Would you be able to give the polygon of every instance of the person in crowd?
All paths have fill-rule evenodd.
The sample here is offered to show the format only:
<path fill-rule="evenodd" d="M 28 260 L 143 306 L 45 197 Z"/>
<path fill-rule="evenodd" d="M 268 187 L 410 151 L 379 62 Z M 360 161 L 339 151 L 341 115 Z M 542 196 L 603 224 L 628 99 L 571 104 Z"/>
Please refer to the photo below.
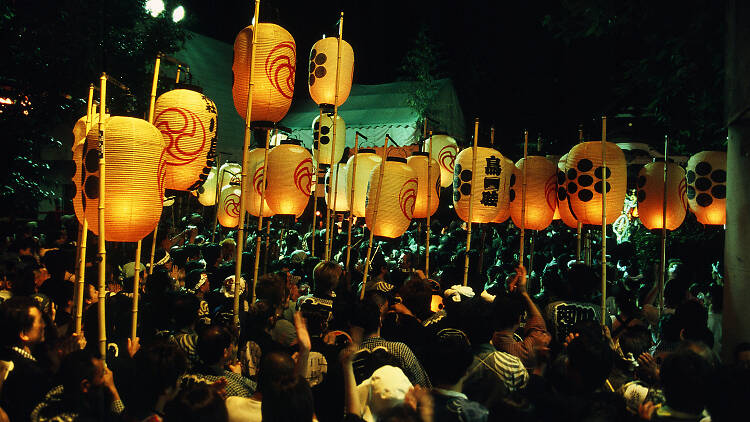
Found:
<path fill-rule="evenodd" d="M 289 379 L 294 378 L 295 362 L 289 355 L 282 352 L 269 352 L 262 358 L 257 376 L 258 382 L 258 388 L 252 396 L 246 398 L 234 396 L 227 398 L 226 403 L 230 422 L 260 422 L 262 419 L 261 407 L 263 399 L 263 391 L 270 391 L 274 388 L 272 384 L 278 380 L 285 379 Z"/>

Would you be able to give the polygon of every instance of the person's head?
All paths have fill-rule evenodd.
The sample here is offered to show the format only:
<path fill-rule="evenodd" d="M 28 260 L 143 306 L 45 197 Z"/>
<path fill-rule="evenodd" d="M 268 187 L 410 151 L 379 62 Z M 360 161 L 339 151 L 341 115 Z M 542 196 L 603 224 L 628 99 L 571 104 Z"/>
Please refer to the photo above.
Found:
<path fill-rule="evenodd" d="M 409 270 L 415 266 L 415 262 L 414 254 L 410 251 L 405 250 L 401 254 L 399 258 L 399 268 L 403 270 Z"/>
<path fill-rule="evenodd" d="M 152 410 L 159 397 L 173 398 L 178 390 L 178 379 L 187 371 L 188 363 L 184 353 L 175 343 L 165 340 L 158 340 L 141 348 L 135 355 L 136 371 L 138 379 L 137 400 L 130 406 L 138 413 L 144 413 L 138 417 L 146 417 L 148 412 Z"/>
<path fill-rule="evenodd" d="M 473 360 L 473 355 L 470 342 L 466 336 L 462 331 L 450 328 L 439 331 L 429 342 L 429 353 L 425 361 L 425 368 L 434 386 L 442 387 L 451 387 L 459 383 L 465 375 Z"/>
<path fill-rule="evenodd" d="M 205 365 L 214 365 L 223 363 L 228 357 L 231 349 L 232 339 L 231 333 L 225 326 L 213 325 L 203 330 L 199 335 L 197 347 L 199 356 Z"/>
<path fill-rule="evenodd" d="M 23 296 L 15 296 L 0 304 L 0 340 L 4 346 L 10 346 L 29 347 L 44 341 L 45 337 L 45 323 L 36 301 L 29 297 Z"/>
<path fill-rule="evenodd" d="M 571 341 L 567 348 L 568 360 L 568 372 L 571 377 L 575 387 L 579 393 L 590 393 L 601 387 L 604 383 L 613 366 L 614 360 L 613 353 L 603 335 L 597 335 L 583 334 Z"/>
<path fill-rule="evenodd" d="M 58 376 L 63 386 L 63 403 L 77 413 L 88 416 L 103 415 L 103 409 L 109 409 L 113 397 L 104 384 L 104 378 L 107 370 L 102 359 L 98 358 L 89 351 L 85 349 L 75 351 L 67 355 L 62 361 L 58 372 Z"/>
<path fill-rule="evenodd" d="M 176 398 L 165 408 L 164 422 L 224 422 L 228 421 L 228 412 L 224 400 L 215 387 L 208 384 L 198 382 L 180 390 Z"/>
<path fill-rule="evenodd" d="M 668 355 L 662 364 L 660 374 L 667 405 L 677 410 L 690 413 L 701 413 L 707 401 L 708 390 L 706 382 L 711 375 L 710 365 L 699 355 L 689 350 L 679 350 Z"/>
<path fill-rule="evenodd" d="M 289 355 L 285 353 L 276 351 L 272 351 L 263 355 L 261 359 L 258 374 L 258 390 L 262 393 L 269 391 L 273 388 L 273 383 L 281 379 L 294 377 L 294 373 L 295 363 Z"/>
<path fill-rule="evenodd" d="M 257 300 L 267 301 L 272 307 L 278 308 L 282 306 L 286 295 L 286 280 L 279 275 L 275 274 L 267 274 L 260 277 L 257 282 L 255 291 Z"/>
<path fill-rule="evenodd" d="M 202 246 L 202 254 L 206 262 L 207 267 L 214 267 L 218 265 L 221 252 L 221 246 L 215 243 L 207 243 Z"/>
<path fill-rule="evenodd" d="M 340 265 L 331 261 L 322 261 L 316 265 L 313 271 L 314 291 L 316 295 L 323 295 L 335 290 L 337 287 L 343 271 Z"/>
<path fill-rule="evenodd" d="M 205 270 L 201 269 L 193 269 L 186 274 L 185 283 L 185 288 L 191 292 L 201 296 L 209 291 L 210 286 L 208 282 L 208 278 Z"/>
<path fill-rule="evenodd" d="M 145 290 L 146 295 L 157 297 L 163 297 L 167 292 L 171 290 L 173 283 L 167 270 L 162 267 L 156 267 L 151 275 L 150 274 L 147 280 Z"/>
<path fill-rule="evenodd" d="M 378 333 L 381 326 L 381 309 L 377 302 L 371 298 L 356 305 L 353 317 L 351 323 L 353 326 L 362 327 L 364 335 Z"/>
<path fill-rule="evenodd" d="M 186 292 L 175 293 L 172 305 L 172 315 L 174 319 L 174 329 L 181 329 L 193 327 L 198 318 L 198 313 L 200 305 L 200 299 L 194 295 Z"/>
<path fill-rule="evenodd" d="M 630 352 L 635 359 L 643 353 L 648 352 L 652 345 L 652 339 L 650 331 L 644 326 L 637 325 L 635 326 L 626 328 L 618 337 L 619 342 L 622 352 L 627 356 Z"/>
<path fill-rule="evenodd" d="M 496 329 L 501 330 L 514 330 L 519 325 L 525 310 L 525 306 L 521 297 L 517 294 L 508 294 L 500 293 L 495 298 L 493 302 L 493 324 Z"/>
<path fill-rule="evenodd" d="M 314 411 L 312 390 L 306 380 L 301 376 L 282 377 L 268 384 L 263 392 L 263 397 L 261 405 L 262 420 L 268 422 L 307 422 L 312 421 Z"/>
<path fill-rule="evenodd" d="M 403 285 L 399 292 L 403 300 L 404 305 L 420 319 L 425 319 L 432 314 L 431 307 L 433 288 L 429 281 L 413 277 Z"/>

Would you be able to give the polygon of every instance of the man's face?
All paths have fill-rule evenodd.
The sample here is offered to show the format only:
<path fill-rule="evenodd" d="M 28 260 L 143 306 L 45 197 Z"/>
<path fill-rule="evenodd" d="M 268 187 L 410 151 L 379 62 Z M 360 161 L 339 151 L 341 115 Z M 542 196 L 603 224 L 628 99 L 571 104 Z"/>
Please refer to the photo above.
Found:
<path fill-rule="evenodd" d="M 41 343 L 45 340 L 45 328 L 46 326 L 41 314 L 40 310 L 36 307 L 31 307 L 29 311 L 31 317 L 33 317 L 34 321 L 31 328 L 28 330 L 23 332 L 23 338 L 24 342 L 28 345 L 33 345 Z"/>

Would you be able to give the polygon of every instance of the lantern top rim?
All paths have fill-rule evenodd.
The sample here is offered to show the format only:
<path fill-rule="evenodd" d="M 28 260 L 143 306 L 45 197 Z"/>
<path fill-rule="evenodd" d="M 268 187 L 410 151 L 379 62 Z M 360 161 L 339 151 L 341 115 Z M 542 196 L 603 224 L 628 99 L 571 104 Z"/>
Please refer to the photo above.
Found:
<path fill-rule="evenodd" d="M 407 161 L 405 158 L 399 157 L 387 157 L 386 159 L 387 163 L 388 161 L 393 162 L 407 163 Z"/>
<path fill-rule="evenodd" d="M 425 156 L 425 157 L 429 156 L 429 153 L 427 152 L 419 151 L 415 151 L 413 152 L 412 152 L 411 156 Z"/>
<path fill-rule="evenodd" d="M 373 148 L 360 148 L 357 152 L 357 154 L 375 154 L 376 152 L 377 151 Z"/>

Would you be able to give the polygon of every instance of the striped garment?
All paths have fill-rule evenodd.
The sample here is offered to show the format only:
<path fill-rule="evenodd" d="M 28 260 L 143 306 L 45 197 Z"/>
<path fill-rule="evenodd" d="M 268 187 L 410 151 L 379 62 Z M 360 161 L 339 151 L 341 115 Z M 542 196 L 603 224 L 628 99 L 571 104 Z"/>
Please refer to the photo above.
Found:
<path fill-rule="evenodd" d="M 379 337 L 370 337 L 362 341 L 359 350 L 365 349 L 372 351 L 380 346 L 385 349 L 397 359 L 410 381 L 414 385 L 420 385 L 424 387 L 432 387 L 429 379 L 424 369 L 411 350 L 406 344 L 399 342 L 395 342 L 387 341 Z"/>

